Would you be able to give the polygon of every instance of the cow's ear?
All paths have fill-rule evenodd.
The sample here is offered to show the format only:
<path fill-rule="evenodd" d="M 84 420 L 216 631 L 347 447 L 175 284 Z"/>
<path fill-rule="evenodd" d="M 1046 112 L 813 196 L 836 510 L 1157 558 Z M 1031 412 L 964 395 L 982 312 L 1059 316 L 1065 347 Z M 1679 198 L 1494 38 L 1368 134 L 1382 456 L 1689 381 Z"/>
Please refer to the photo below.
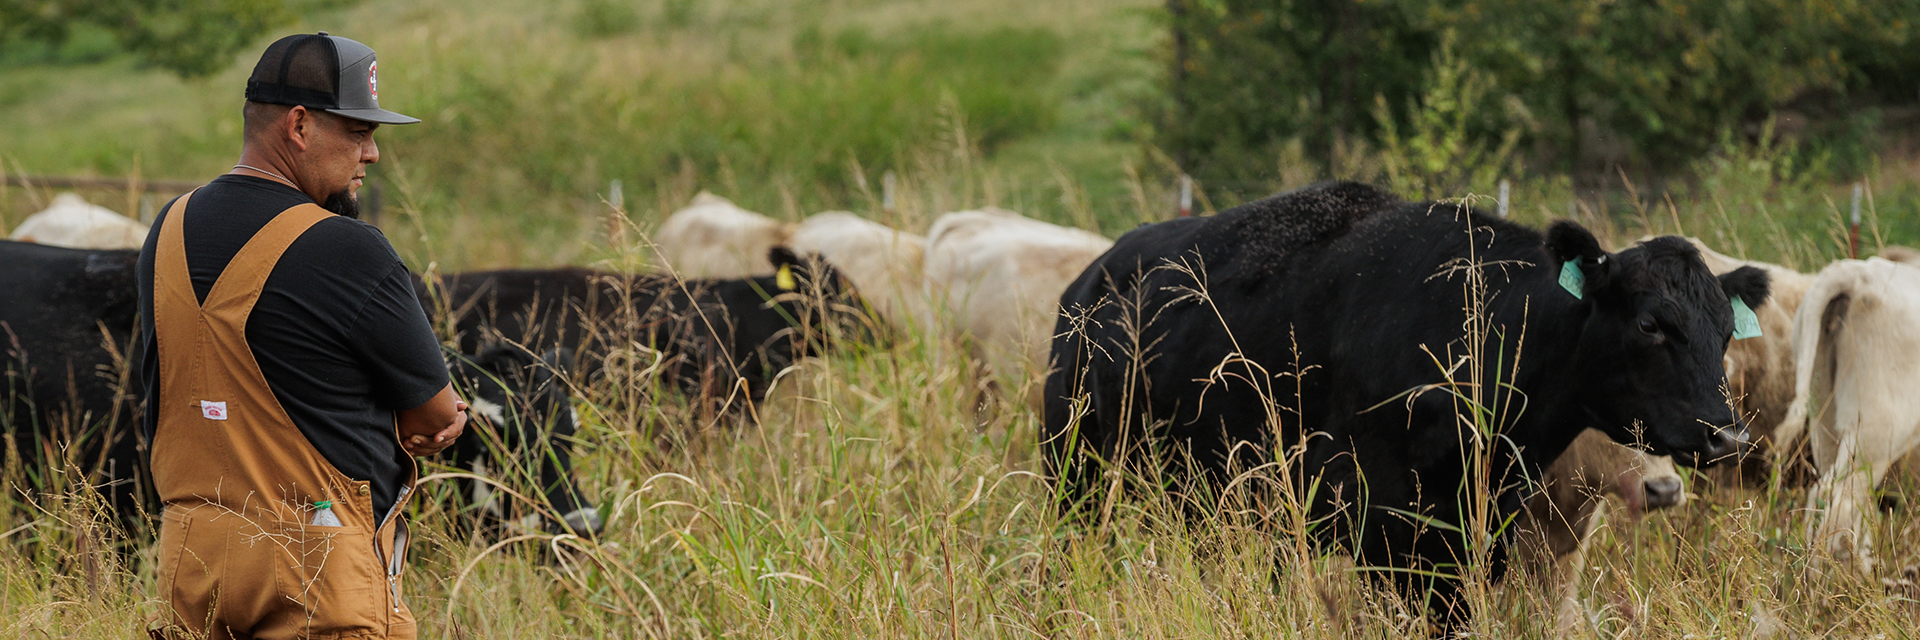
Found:
<path fill-rule="evenodd" d="M 1763 269 L 1751 266 L 1745 266 L 1717 277 L 1723 289 L 1730 300 L 1736 297 L 1740 298 L 1748 308 L 1757 310 L 1767 302 L 1770 294 L 1770 275 Z"/>
<path fill-rule="evenodd" d="M 1607 253 L 1592 234 L 1578 223 L 1568 220 L 1560 220 L 1549 226 L 1547 241 L 1548 249 L 1557 262 L 1554 266 L 1555 272 L 1560 274 L 1559 283 L 1577 298 L 1584 298 L 1593 292 L 1605 287 L 1614 266 Z"/>
<path fill-rule="evenodd" d="M 1569 220 L 1561 220 L 1553 223 L 1548 229 L 1547 244 L 1554 258 L 1561 263 L 1577 260 L 1596 264 L 1607 254 L 1593 235 L 1581 225 Z"/>
<path fill-rule="evenodd" d="M 785 246 L 774 246 L 769 249 L 768 260 L 775 268 L 776 287 L 784 291 L 791 291 L 797 288 L 801 278 L 808 275 L 808 264 L 801 257 L 790 248 Z"/>
<path fill-rule="evenodd" d="M 805 261 L 792 249 L 786 246 L 772 246 L 768 252 L 768 262 L 776 268 L 786 266 L 799 268 L 805 266 Z"/>

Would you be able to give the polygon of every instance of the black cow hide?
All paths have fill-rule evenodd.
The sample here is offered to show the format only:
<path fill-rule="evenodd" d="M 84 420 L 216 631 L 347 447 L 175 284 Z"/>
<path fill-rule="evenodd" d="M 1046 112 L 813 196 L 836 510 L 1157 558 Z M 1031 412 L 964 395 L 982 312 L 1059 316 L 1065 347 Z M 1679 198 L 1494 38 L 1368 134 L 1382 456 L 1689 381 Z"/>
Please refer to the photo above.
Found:
<path fill-rule="evenodd" d="M 1138 228 L 1124 236 L 1063 294 L 1046 393 L 1042 449 L 1069 511 L 1099 501 L 1112 460 L 1123 462 L 1133 489 L 1158 484 L 1204 508 L 1236 472 L 1287 461 L 1254 475 L 1304 498 L 1320 541 L 1350 544 L 1364 566 L 1394 568 L 1382 573 L 1415 599 L 1430 585 L 1433 613 L 1455 623 L 1467 619 L 1455 579 L 1428 579 L 1419 572 L 1451 574 L 1469 557 L 1461 533 L 1490 534 L 1463 524 L 1474 503 L 1492 509 L 1491 530 L 1521 507 L 1532 482 L 1584 428 L 1600 428 L 1614 439 L 1686 461 L 1709 460 L 1732 453 L 1745 436 L 1725 398 L 1722 356 L 1734 327 L 1730 296 L 1758 306 L 1766 297 L 1766 279 L 1745 269 L 1716 280 L 1687 241 L 1665 236 L 1611 255 L 1580 225 L 1560 221 L 1545 233 L 1448 204 L 1406 202 L 1368 185 L 1331 182 L 1240 206 L 1211 217 L 1182 219 Z M 1478 456 L 1488 465 L 1484 492 L 1468 481 L 1468 462 Z M 1504 543 L 1496 537 L 1488 555 L 1495 578 L 1505 571 Z M 1304 442 L 1297 459 L 1273 455 Z M 1564 273 L 1580 296 L 1560 284 Z M 1468 408 L 1476 397 L 1485 414 Z"/>
<path fill-rule="evenodd" d="M 135 266 L 138 251 L 79 250 L 0 240 L 0 353 L 4 353 L 4 386 L 0 388 L 0 428 L 18 454 L 30 487 L 56 489 L 55 478 L 72 478 L 68 470 L 79 471 L 79 478 L 98 487 L 129 534 L 143 532 L 142 511 L 156 515 L 157 502 L 146 467 L 147 448 L 138 428 L 142 408 L 129 357 L 138 306 Z M 525 485 L 551 497 L 569 529 L 586 534 L 598 530 L 598 517 L 573 485 L 569 453 L 572 424 L 565 386 L 547 382 L 528 367 L 528 358 L 479 349 L 485 356 L 449 365 L 460 394 L 504 408 L 504 413 L 479 419 L 503 424 L 493 431 L 511 434 L 508 453 L 541 454 L 540 483 Z M 454 455 L 460 460 L 500 459 L 486 448 L 493 440 L 463 436 Z M 555 439 L 550 447 L 528 446 L 528 436 L 547 432 Z M 475 424 L 469 429 L 487 429 L 487 424 Z"/>
<path fill-rule="evenodd" d="M 136 523 L 139 497 L 145 489 L 135 467 L 145 448 L 138 435 L 137 389 L 123 366 L 136 330 L 137 292 L 133 284 L 138 251 L 72 249 L 0 240 L 0 368 L 6 376 L 0 383 L 0 430 L 17 453 L 29 486 L 45 489 L 58 487 L 57 478 L 93 482 L 129 527 Z"/>
<path fill-rule="evenodd" d="M 822 262 L 800 258 L 782 246 L 771 250 L 770 261 L 789 275 L 734 279 L 677 279 L 662 275 L 614 273 L 581 268 L 523 269 L 455 273 L 438 278 L 432 285 L 416 283 L 423 305 L 434 310 L 455 333 L 463 353 L 471 353 L 483 342 L 518 344 L 535 351 L 560 347 L 576 351 L 583 376 L 591 377 L 602 370 L 610 354 L 622 352 L 631 368 L 658 370 L 660 378 L 695 397 L 722 401 L 737 395 L 756 401 L 763 397 L 775 376 L 800 358 L 820 352 L 828 338 L 845 330 L 858 333 L 865 322 L 855 293 L 837 272 Z"/>

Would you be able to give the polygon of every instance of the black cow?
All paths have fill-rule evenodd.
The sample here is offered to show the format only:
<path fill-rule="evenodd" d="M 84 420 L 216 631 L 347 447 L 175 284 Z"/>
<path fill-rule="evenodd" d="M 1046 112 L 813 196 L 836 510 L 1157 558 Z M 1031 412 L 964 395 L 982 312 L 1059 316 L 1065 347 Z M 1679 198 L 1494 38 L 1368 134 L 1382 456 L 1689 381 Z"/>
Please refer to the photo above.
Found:
<path fill-rule="evenodd" d="M 0 368 L 6 375 L 0 383 L 0 431 L 16 451 L 33 487 L 50 488 L 71 469 L 81 471 L 87 480 L 103 483 L 99 489 L 127 526 L 136 525 L 142 490 L 135 466 L 145 448 L 138 433 L 137 388 L 131 385 L 124 362 L 136 330 L 137 296 L 133 273 L 138 251 L 82 250 L 0 240 Z"/>
<path fill-rule="evenodd" d="M 451 364 L 455 383 L 470 404 L 470 414 L 477 418 L 453 447 L 447 462 L 455 467 L 492 480 L 511 490 L 536 489 L 519 500 L 504 500 L 490 482 L 468 481 L 467 490 L 480 522 L 493 525 L 510 524 L 522 530 L 541 528 L 557 533 L 567 531 L 582 535 L 599 534 L 603 524 L 596 508 L 582 497 L 573 479 L 571 456 L 577 421 L 563 377 L 573 360 L 570 350 L 552 350 L 538 357 L 518 347 L 504 345 L 485 348 L 473 357 L 460 356 Z"/>
<path fill-rule="evenodd" d="M 0 387 L 0 427 L 36 487 L 54 487 L 50 475 L 74 468 L 99 488 L 129 534 L 142 530 L 141 510 L 153 514 L 158 505 L 145 469 L 146 446 L 139 429 L 141 407 L 124 356 L 129 353 L 137 315 L 136 251 L 80 250 L 0 240 L 0 353 L 4 353 L 4 387 Z M 569 457 L 572 422 L 565 389 L 528 372 L 526 358 L 497 354 L 449 366 L 462 396 L 513 410 L 475 416 L 496 426 L 492 431 L 513 435 L 506 441 L 514 450 L 542 454 L 542 481 L 537 485 L 566 518 L 565 525 L 579 534 L 598 531 L 598 519 L 573 486 Z M 462 437 L 455 461 L 482 459 L 490 439 Z M 525 445 L 534 428 L 554 422 L 552 453 Z M 476 424 L 470 430 L 488 430 L 487 424 Z"/>
<path fill-rule="evenodd" d="M 785 247 L 774 247 L 768 258 L 784 275 L 737 279 L 682 280 L 663 275 L 611 273 L 582 268 L 524 269 L 457 273 L 440 277 L 434 288 L 415 283 L 423 305 L 448 317 L 463 353 L 471 353 L 481 343 L 502 342 L 539 350 L 561 347 L 577 351 L 583 376 L 598 373 L 612 350 L 644 347 L 635 368 L 660 367 L 660 377 L 697 399 L 726 400 L 744 379 L 747 399 L 761 400 L 775 376 L 800 358 L 820 352 L 841 327 L 859 328 L 866 323 L 857 296 L 838 271 L 820 261 L 801 258 Z"/>
<path fill-rule="evenodd" d="M 1667 236 L 1609 255 L 1581 225 L 1558 221 L 1545 233 L 1445 203 L 1410 204 L 1368 185 L 1331 182 L 1199 217 L 1141 227 L 1124 236 L 1064 293 L 1052 352 L 1057 368 L 1047 381 L 1042 443 L 1048 470 L 1061 483 L 1064 509 L 1075 510 L 1102 485 L 1106 461 L 1126 461 L 1135 482 L 1163 481 L 1175 495 L 1198 496 L 1306 441 L 1286 480 L 1307 503 L 1321 541 L 1351 544 L 1363 566 L 1380 567 L 1409 596 L 1468 557 L 1459 533 L 1471 494 L 1464 462 L 1474 447 L 1487 459 L 1495 527 L 1522 508 L 1534 478 L 1586 428 L 1686 462 L 1718 460 L 1740 449 L 1745 435 L 1725 396 L 1722 357 L 1734 327 L 1732 295 L 1758 306 L 1767 296 L 1766 274 L 1750 267 L 1714 279 L 1691 244 Z M 1429 611 L 1451 625 L 1467 620 L 1457 579 L 1435 579 Z M 1469 283 L 1478 273 L 1484 343 L 1467 340 Z M 1476 433 L 1472 413 L 1461 399 L 1480 396 L 1492 428 Z M 1504 542 L 1493 543 L 1490 570 L 1496 579 L 1505 572 Z"/>

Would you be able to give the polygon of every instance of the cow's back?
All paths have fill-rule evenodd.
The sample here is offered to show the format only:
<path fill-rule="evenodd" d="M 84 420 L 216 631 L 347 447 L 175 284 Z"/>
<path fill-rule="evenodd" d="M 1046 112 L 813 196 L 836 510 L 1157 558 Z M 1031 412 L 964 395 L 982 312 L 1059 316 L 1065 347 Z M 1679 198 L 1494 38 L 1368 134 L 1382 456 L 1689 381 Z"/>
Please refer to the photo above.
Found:
<path fill-rule="evenodd" d="M 786 243 L 792 232 L 792 226 L 740 207 L 725 198 L 702 192 L 686 207 L 671 214 L 653 237 L 663 268 L 679 278 L 739 278 L 773 274 L 773 266 L 765 260 L 770 248 Z"/>
<path fill-rule="evenodd" d="M 847 212 L 829 211 L 810 216 L 795 228 L 788 242 L 790 248 L 803 255 L 818 255 L 844 274 L 881 317 L 900 329 L 927 320 L 927 307 L 922 274 L 927 238 L 898 230 Z"/>
<path fill-rule="evenodd" d="M 1211 218 L 1197 239 L 1210 271 L 1214 276 L 1237 281 L 1244 287 L 1253 287 L 1282 274 L 1296 253 L 1349 233 L 1356 222 L 1403 203 L 1395 195 L 1374 186 L 1349 182 L 1332 182 L 1282 194 L 1230 208 Z"/>
<path fill-rule="evenodd" d="M 950 316 L 953 331 L 972 339 L 977 354 L 997 376 L 1012 384 L 1021 385 L 1049 370 L 1048 355 L 1061 294 L 1087 267 L 1114 243 L 1091 232 L 1033 220 L 1009 211 L 990 208 L 945 214 L 936 220 L 930 232 L 926 274 L 927 287 Z M 1028 404 L 1039 405 L 1038 393 L 1028 395 Z"/>
<path fill-rule="evenodd" d="M 103 207 L 89 203 L 75 194 L 65 193 L 58 195 L 49 208 L 30 216 L 14 229 L 9 237 L 14 240 L 78 249 L 115 250 L 140 248 L 148 233 L 148 226 Z"/>
<path fill-rule="evenodd" d="M 457 337 L 462 353 L 478 353 L 483 345 L 505 342 L 518 344 L 536 352 L 562 347 L 582 352 L 584 362 L 597 362 L 608 327 L 629 307 L 650 308 L 658 288 L 634 284 L 646 278 L 573 267 L 547 269 L 514 269 L 456 273 L 439 277 L 439 297 L 421 296 L 429 315 L 442 317 Z"/>

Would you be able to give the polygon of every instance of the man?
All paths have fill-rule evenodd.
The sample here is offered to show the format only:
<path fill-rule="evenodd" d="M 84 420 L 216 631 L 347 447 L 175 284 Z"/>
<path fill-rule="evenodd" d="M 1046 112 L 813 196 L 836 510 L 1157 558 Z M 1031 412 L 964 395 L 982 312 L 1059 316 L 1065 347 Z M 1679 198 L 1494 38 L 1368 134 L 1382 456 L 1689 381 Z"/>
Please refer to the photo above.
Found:
<path fill-rule="evenodd" d="M 431 455 L 451 445 L 467 419 L 402 262 L 378 229 L 357 220 L 357 192 L 378 151 L 372 136 L 379 125 L 419 121 L 378 107 L 375 52 L 361 43 L 323 33 L 285 37 L 269 46 L 247 83 L 243 150 L 233 171 L 172 202 L 153 225 L 137 264 L 146 347 L 141 357 L 152 475 L 163 506 L 158 591 L 171 607 L 171 621 L 154 635 L 222 638 L 415 637 L 413 617 L 401 598 L 400 577 L 408 535 L 400 514 L 418 474 L 410 455 Z"/>

